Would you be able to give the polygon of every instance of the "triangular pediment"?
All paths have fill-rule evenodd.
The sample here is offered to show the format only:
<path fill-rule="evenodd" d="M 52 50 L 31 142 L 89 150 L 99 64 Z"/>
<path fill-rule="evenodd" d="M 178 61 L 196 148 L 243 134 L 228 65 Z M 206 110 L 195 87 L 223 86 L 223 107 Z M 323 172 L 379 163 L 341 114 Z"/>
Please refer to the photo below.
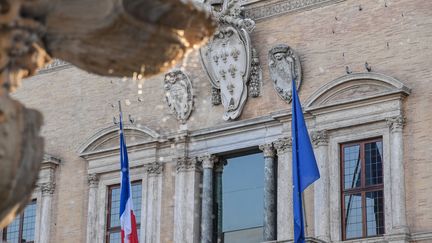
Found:
<path fill-rule="evenodd" d="M 306 107 L 311 108 L 315 108 L 343 104 L 365 100 L 378 97 L 383 97 L 385 96 L 399 93 L 403 95 L 407 95 L 410 93 L 410 89 L 401 82 L 393 78 L 377 73 L 358 73 L 354 74 L 349 74 L 328 83 L 320 88 L 310 97 L 306 103 Z"/>
<path fill-rule="evenodd" d="M 111 149 L 115 149 L 119 147 L 119 130 L 118 126 L 110 126 L 110 127 L 99 130 L 80 147 L 79 152 L 80 154 L 84 154 L 93 153 L 101 151 L 106 151 Z M 147 128 L 126 125 L 124 128 L 124 132 L 126 140 L 126 145 L 133 145 L 149 143 L 156 141 L 159 136 L 159 134 Z"/>

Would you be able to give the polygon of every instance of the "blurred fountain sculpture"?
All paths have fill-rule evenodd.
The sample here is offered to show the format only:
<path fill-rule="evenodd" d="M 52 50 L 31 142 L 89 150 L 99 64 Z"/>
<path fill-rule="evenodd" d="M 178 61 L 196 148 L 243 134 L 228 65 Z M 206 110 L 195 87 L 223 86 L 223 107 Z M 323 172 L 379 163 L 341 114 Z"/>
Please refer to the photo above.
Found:
<path fill-rule="evenodd" d="M 38 111 L 25 108 L 22 104 L 10 98 L 9 93 L 18 87 L 21 79 L 32 75 L 54 58 L 59 58 L 87 71 L 101 75 L 117 76 L 121 77 L 139 74 L 143 77 L 154 75 L 169 69 L 191 49 L 200 46 L 212 34 L 215 27 L 212 18 L 207 12 L 188 0 L 0 0 L 0 153 L 0 228 L 4 227 L 25 206 L 37 179 L 38 172 L 43 155 L 43 140 L 39 135 L 39 130 L 42 123 L 42 116 Z"/>

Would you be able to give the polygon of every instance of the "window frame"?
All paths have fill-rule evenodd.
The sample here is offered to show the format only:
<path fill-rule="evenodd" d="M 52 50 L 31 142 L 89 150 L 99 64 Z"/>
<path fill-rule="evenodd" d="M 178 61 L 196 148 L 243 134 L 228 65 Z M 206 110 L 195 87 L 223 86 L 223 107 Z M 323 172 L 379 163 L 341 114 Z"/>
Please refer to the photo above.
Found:
<path fill-rule="evenodd" d="M 383 137 L 376 137 L 374 138 L 368 138 L 339 144 L 340 150 L 340 185 L 341 219 L 341 226 L 342 240 L 344 241 L 348 240 L 365 239 L 369 238 L 380 237 L 384 235 L 386 231 L 386 220 L 385 209 L 383 212 L 383 228 L 384 232 L 382 234 L 378 234 L 371 236 L 367 236 L 367 216 L 366 197 L 366 193 L 370 192 L 381 191 L 383 196 L 383 208 L 385 208 L 384 173 L 384 141 Z M 353 195 L 355 194 L 361 194 L 362 224 L 362 236 L 360 237 L 346 238 L 346 227 L 345 222 L 346 218 L 345 209 L 345 195 Z M 365 144 L 374 142 L 382 142 L 382 152 L 381 156 L 382 164 L 382 182 L 379 184 L 370 185 L 366 185 L 366 175 L 365 148 Z M 345 155 L 344 150 L 345 147 L 353 146 L 354 145 L 359 145 L 360 147 L 361 175 L 360 173 L 360 186 L 358 187 L 345 189 L 345 177 L 344 172 L 345 166 L 344 159 Z"/>
<path fill-rule="evenodd" d="M 112 197 L 112 193 L 113 189 L 120 188 L 120 184 L 113 184 L 107 186 L 108 193 L 106 213 L 106 217 L 107 221 L 106 220 L 105 235 L 105 239 L 107 243 L 110 242 L 110 237 L 111 233 L 121 233 L 121 226 L 111 227 L 110 226 L 111 215 Z M 141 184 L 143 187 L 142 180 L 135 180 L 131 182 L 131 187 L 135 184 Z M 141 227 L 141 222 L 137 223 L 137 230 L 139 231 Z M 141 194 L 141 200 L 143 199 Z M 141 207 L 141 205 L 138 206 Z"/>
<path fill-rule="evenodd" d="M 19 216 L 19 223 L 18 238 L 19 242 L 22 242 L 23 233 L 24 223 L 24 219 L 25 207 L 22 212 Z M 37 218 L 37 201 L 36 199 L 32 199 L 26 206 L 34 204 L 36 208 L 35 211 L 35 219 Z M 7 230 L 8 226 L 6 226 L 6 227 L 1 230 L 3 230 L 2 235 L 2 240 L 6 242 L 7 242 Z M 36 238 L 36 224 L 37 220 L 35 220 L 34 232 L 34 240 L 32 241 L 26 241 L 26 243 L 34 243 Z M 14 220 L 18 218 L 17 216 Z"/>

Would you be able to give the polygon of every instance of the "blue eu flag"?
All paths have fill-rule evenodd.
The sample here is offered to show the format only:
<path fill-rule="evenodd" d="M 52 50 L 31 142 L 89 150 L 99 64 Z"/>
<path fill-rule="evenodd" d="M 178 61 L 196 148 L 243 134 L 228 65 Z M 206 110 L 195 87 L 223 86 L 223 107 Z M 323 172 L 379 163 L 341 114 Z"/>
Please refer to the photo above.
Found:
<path fill-rule="evenodd" d="M 292 159 L 293 190 L 293 205 L 294 227 L 294 243 L 305 243 L 305 235 L 302 202 L 302 193 L 307 187 L 320 178 L 319 172 L 307 129 L 304 119 L 302 109 L 296 89 L 295 81 L 293 78 L 292 83 Z"/>

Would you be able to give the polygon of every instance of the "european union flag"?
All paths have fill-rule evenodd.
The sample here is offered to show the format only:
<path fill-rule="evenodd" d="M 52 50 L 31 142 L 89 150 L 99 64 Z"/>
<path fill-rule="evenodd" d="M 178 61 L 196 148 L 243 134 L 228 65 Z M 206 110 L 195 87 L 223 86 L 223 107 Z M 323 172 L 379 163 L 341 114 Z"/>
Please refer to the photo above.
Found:
<path fill-rule="evenodd" d="M 305 243 L 305 238 L 302 199 L 302 192 L 311 184 L 320 178 L 319 172 L 307 129 L 304 119 L 302 109 L 296 89 L 295 81 L 293 78 L 292 83 L 292 159 L 293 190 L 293 205 L 294 227 L 294 243 Z"/>

